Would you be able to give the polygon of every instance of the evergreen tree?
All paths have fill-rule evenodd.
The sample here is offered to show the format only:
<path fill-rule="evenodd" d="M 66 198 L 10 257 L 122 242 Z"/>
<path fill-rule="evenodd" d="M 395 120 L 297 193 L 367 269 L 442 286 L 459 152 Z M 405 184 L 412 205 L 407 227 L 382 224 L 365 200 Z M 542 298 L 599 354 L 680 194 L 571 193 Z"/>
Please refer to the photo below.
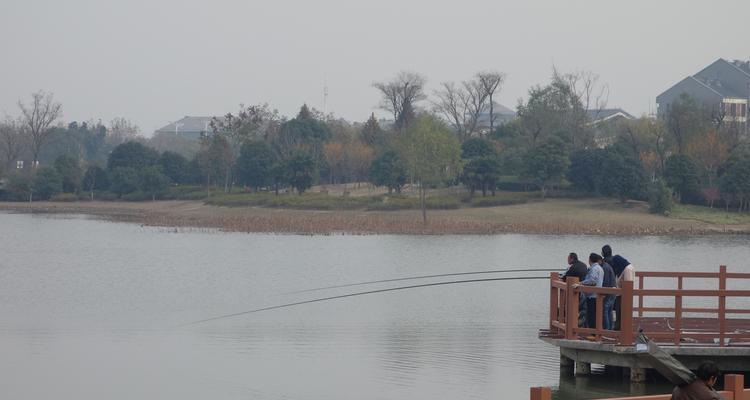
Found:
<path fill-rule="evenodd" d="M 377 186 L 386 186 L 390 195 L 394 190 L 400 194 L 402 186 L 406 183 L 407 175 L 406 169 L 397 152 L 391 150 L 387 150 L 375 158 L 371 166 L 370 173 L 370 178 L 373 184 Z"/>

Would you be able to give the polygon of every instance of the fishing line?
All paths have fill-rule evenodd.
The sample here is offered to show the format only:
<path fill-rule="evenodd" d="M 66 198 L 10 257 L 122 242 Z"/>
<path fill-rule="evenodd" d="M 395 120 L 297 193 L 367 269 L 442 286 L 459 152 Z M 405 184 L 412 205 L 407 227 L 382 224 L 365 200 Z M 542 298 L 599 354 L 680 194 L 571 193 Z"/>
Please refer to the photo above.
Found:
<path fill-rule="evenodd" d="M 454 273 L 449 273 L 396 278 L 369 281 L 337 285 L 307 289 L 283 293 L 286 294 L 292 294 L 316 291 L 338 288 L 348 287 L 372 284 L 381 283 L 402 281 L 442 277 L 468 275 L 497 273 L 518 272 L 552 272 L 563 270 L 559 268 L 557 269 L 503 269 L 499 270 L 477 271 Z"/>
<path fill-rule="evenodd" d="M 227 318 L 277 309 L 286 308 L 306 304 L 357 296 L 409 289 L 438 286 L 443 285 L 496 281 L 523 280 L 534 280 L 549 279 L 548 275 L 543 277 L 513 277 L 491 278 L 473 279 L 442 282 L 438 282 L 381 289 L 351 293 L 290 303 L 266 307 L 240 312 L 213 317 L 191 322 L 177 326 L 177 328 L 189 326 Z"/>

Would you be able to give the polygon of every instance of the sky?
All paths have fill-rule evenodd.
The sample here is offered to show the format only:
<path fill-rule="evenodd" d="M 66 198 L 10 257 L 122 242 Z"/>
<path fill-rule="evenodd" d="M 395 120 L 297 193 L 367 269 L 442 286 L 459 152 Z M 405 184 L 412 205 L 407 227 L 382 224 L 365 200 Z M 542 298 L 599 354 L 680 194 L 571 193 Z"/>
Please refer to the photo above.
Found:
<path fill-rule="evenodd" d="M 145 135 L 185 115 L 219 115 L 237 111 L 239 104 L 265 103 L 292 117 L 303 103 L 322 110 L 324 85 L 328 87 L 327 111 L 349 120 L 362 121 L 371 115 L 388 116 L 378 108 L 379 96 L 371 83 L 388 80 L 401 70 L 417 71 L 428 77 L 427 94 L 431 94 L 441 82 L 466 80 L 481 70 L 497 70 L 508 74 L 498 101 L 513 109 L 533 85 L 549 83 L 553 64 L 561 71 L 588 70 L 597 73 L 610 90 L 608 105 L 639 115 L 654 110 L 655 95 L 719 58 L 750 60 L 750 0 L 710 1 L 673 0 L 587 1 L 568 0 L 490 1 L 467 0 L 447 2 L 421 0 L 209 1 L 174 0 L 84 1 L 0 0 L 0 114 L 19 115 L 18 100 L 27 101 L 33 91 L 50 91 L 63 106 L 63 121 L 99 119 L 106 123 L 117 116 L 134 121 Z"/>

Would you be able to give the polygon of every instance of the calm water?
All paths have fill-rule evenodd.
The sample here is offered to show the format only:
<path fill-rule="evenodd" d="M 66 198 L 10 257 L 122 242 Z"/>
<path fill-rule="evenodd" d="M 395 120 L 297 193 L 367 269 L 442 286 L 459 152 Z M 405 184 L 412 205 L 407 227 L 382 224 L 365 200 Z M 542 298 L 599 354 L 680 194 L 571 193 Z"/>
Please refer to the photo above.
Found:
<path fill-rule="evenodd" d="M 98 221 L 76 216 L 60 217 L 0 214 L 0 396 L 10 399 L 69 398 L 86 399 L 430 399 L 527 399 L 529 386 L 554 386 L 560 399 L 588 398 L 628 392 L 665 391 L 656 385 L 631 387 L 626 380 L 604 375 L 576 379 L 560 377 L 557 350 L 536 339 L 538 329 L 545 326 L 549 295 L 546 281 L 508 281 L 432 287 L 349 298 L 248 315 L 185 327 L 174 326 L 208 317 L 289 302 L 397 285 L 393 283 L 294 294 L 289 292 L 316 287 L 404 276 L 517 267 L 560 267 L 569 251 L 587 254 L 607 242 L 642 269 L 701 270 L 728 263 L 730 270 L 748 271 L 749 237 L 637 238 L 513 235 L 485 236 L 298 236 L 185 232 Z"/>

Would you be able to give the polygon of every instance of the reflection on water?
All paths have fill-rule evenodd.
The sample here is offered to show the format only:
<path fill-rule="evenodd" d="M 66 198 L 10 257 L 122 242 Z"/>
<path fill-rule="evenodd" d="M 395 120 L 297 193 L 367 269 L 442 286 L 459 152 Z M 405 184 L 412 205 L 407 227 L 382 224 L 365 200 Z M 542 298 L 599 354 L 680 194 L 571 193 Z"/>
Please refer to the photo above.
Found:
<path fill-rule="evenodd" d="M 0 386 L 3 398 L 24 399 L 49 398 L 276 399 L 342 399 L 527 398 L 529 386 L 555 386 L 558 399 L 592 398 L 618 394 L 668 392 L 664 383 L 633 386 L 617 372 L 574 378 L 560 373 L 558 351 L 535 338 L 538 329 L 545 326 L 548 302 L 546 281 L 512 281 L 443 286 L 349 298 L 221 320 L 200 325 L 176 328 L 180 324 L 222 314 L 366 289 L 393 287 L 392 283 L 308 293 L 287 293 L 309 288 L 405 276 L 506 268 L 561 266 L 569 250 L 584 255 L 608 242 L 642 269 L 700 270 L 726 263 L 731 270 L 742 270 L 749 255 L 747 237 L 643 238 L 513 235 L 487 236 L 299 236 L 180 232 L 77 218 L 0 214 L 0 355 Z"/>

